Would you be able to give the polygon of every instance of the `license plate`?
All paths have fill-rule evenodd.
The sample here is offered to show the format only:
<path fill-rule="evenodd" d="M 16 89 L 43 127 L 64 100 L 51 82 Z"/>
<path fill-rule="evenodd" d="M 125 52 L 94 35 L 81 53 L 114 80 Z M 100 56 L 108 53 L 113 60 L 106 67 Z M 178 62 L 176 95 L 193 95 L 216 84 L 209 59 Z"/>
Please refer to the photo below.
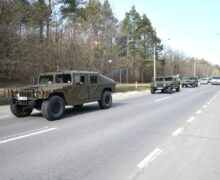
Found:
<path fill-rule="evenodd" d="M 27 97 L 17 97 L 18 100 L 26 101 L 27 99 Z"/>

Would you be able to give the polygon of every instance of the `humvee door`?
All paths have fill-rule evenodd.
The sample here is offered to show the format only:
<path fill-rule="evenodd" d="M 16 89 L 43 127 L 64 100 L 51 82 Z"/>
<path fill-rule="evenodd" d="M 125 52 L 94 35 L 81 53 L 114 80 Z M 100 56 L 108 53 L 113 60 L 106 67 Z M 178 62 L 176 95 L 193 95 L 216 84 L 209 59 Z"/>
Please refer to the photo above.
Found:
<path fill-rule="evenodd" d="M 74 84 L 73 85 L 73 94 L 74 98 L 76 101 L 87 100 L 89 97 L 88 80 L 88 75 L 78 74 L 74 74 L 73 77 L 75 80 Z"/>
<path fill-rule="evenodd" d="M 101 90 L 99 82 L 99 76 L 96 74 L 92 75 L 89 75 L 89 99 L 93 100 L 91 99 L 98 100 L 100 98 Z"/>

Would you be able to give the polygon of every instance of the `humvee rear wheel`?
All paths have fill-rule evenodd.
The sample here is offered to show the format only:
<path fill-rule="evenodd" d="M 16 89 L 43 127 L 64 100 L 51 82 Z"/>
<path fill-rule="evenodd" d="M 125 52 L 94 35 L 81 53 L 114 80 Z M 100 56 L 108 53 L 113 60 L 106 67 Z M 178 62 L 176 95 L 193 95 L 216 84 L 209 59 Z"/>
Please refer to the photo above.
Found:
<path fill-rule="evenodd" d="M 112 103 L 112 97 L 111 92 L 107 91 L 104 91 L 103 93 L 100 101 L 98 101 L 99 103 L 100 108 L 102 109 L 106 109 L 111 107 Z"/>
<path fill-rule="evenodd" d="M 18 105 L 14 104 L 11 103 L 10 105 L 10 109 L 13 114 L 17 117 L 19 118 L 24 117 L 30 116 L 31 112 L 32 114 L 33 109 L 31 108 L 23 109 L 23 107 Z"/>
<path fill-rule="evenodd" d="M 65 104 L 63 98 L 62 98 L 59 96 L 53 96 L 48 100 L 43 102 L 42 105 L 41 110 L 42 108 L 42 113 L 45 118 L 49 120 L 55 120 L 59 119 L 63 116 L 65 109 Z"/>

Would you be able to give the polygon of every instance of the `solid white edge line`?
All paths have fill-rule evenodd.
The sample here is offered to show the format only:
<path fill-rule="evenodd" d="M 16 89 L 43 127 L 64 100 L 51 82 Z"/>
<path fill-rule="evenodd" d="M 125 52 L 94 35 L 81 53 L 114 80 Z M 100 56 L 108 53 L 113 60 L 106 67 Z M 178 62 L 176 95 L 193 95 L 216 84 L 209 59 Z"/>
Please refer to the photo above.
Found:
<path fill-rule="evenodd" d="M 202 107 L 203 109 L 207 108 L 207 105 L 205 105 Z"/>
<path fill-rule="evenodd" d="M 193 117 L 190 117 L 187 121 L 188 123 L 192 123 L 195 119 L 194 115 Z"/>
<path fill-rule="evenodd" d="M 198 114 L 202 113 L 202 110 L 199 110 L 195 113 Z"/>
<path fill-rule="evenodd" d="M 5 118 L 11 117 L 8 115 L 2 115 L 4 116 L 0 116 L 0 119 Z"/>
<path fill-rule="evenodd" d="M 181 128 L 177 129 L 177 130 L 173 132 L 171 136 L 177 136 L 181 134 L 183 132 L 184 128 Z"/>
<path fill-rule="evenodd" d="M 0 144 L 2 144 L 17 140 L 24 138 L 25 138 L 36 135 L 43 133 L 44 133 L 58 129 L 56 128 L 50 128 L 48 129 L 43 130 L 28 134 L 19 136 L 13 138 L 7 139 L 0 141 Z"/>
<path fill-rule="evenodd" d="M 156 102 L 165 101 L 163 100 L 171 99 L 171 97 L 165 97 L 161 98 L 154 100 Z"/>
<path fill-rule="evenodd" d="M 143 160 L 137 165 L 137 167 L 142 169 L 147 167 L 149 164 L 151 162 L 162 153 L 162 150 L 158 148 L 157 148 Z"/>

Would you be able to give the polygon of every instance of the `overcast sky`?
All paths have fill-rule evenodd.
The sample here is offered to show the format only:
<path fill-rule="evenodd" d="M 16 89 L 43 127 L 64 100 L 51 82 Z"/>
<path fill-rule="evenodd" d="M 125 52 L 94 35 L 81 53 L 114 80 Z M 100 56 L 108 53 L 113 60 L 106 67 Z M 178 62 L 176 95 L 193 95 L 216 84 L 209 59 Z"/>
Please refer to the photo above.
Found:
<path fill-rule="evenodd" d="M 182 51 L 188 56 L 203 58 L 214 64 L 220 64 L 220 0 L 109 0 L 115 15 L 121 21 L 125 16 L 125 12 L 130 11 L 131 7 L 135 4 L 136 9 L 141 15 L 145 13 L 150 20 L 153 26 L 156 30 L 159 37 L 163 40 L 170 38 L 172 40 L 166 42 L 166 44 L 170 45 L 173 49 Z"/>

